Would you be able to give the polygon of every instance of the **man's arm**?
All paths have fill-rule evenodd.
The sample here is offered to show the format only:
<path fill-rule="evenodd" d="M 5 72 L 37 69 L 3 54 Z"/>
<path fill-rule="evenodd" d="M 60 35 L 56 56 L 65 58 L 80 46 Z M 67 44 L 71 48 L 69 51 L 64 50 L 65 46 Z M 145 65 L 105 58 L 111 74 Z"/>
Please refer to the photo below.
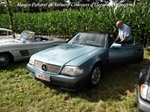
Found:
<path fill-rule="evenodd" d="M 120 43 L 125 42 L 125 41 L 127 38 L 128 37 L 124 37 L 120 42 Z"/>
<path fill-rule="evenodd" d="M 114 42 L 117 42 L 118 41 L 120 36 L 118 35 L 120 34 L 118 34 Z"/>

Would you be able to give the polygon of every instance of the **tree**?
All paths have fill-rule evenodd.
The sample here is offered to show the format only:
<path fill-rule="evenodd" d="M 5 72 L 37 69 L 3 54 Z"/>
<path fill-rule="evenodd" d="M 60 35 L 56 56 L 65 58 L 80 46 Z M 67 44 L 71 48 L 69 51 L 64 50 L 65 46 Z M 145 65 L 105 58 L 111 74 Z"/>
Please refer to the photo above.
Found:
<path fill-rule="evenodd" d="M 10 29 L 12 29 L 13 34 L 14 32 L 13 19 L 13 12 L 11 10 L 12 5 L 10 4 L 9 0 L 6 0 L 7 4 L 6 7 L 7 5 L 7 11 L 9 16 L 10 24 Z M 15 35 L 13 35 L 14 37 L 15 39 Z"/>

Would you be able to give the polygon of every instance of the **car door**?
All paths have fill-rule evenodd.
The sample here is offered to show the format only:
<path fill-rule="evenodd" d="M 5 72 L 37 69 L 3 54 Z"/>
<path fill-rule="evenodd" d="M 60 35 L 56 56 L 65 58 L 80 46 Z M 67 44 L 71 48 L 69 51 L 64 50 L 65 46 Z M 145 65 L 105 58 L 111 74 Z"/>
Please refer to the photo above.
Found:
<path fill-rule="evenodd" d="M 141 62 L 141 61 L 143 58 L 143 50 L 142 46 L 138 45 L 121 45 L 120 43 L 120 46 L 112 47 L 109 48 L 109 63 L 112 64 L 128 64 L 137 63 Z"/>
<path fill-rule="evenodd" d="M 11 51 L 11 55 L 12 53 L 15 60 L 22 60 L 27 59 L 32 55 L 35 53 L 36 53 L 47 48 L 57 45 L 61 43 L 63 43 L 63 41 L 57 41 L 53 42 L 49 41 L 37 42 L 28 41 L 29 40 L 22 42 L 22 43 L 11 46 L 9 46 L 9 50 L 11 47 L 10 53 Z"/>
<path fill-rule="evenodd" d="M 21 58 L 23 59 L 28 58 L 35 53 L 36 53 L 47 48 L 51 46 L 51 44 L 50 43 L 42 42 L 44 43 L 39 42 L 35 43 L 34 42 L 26 41 L 27 42 L 23 42 L 22 44 L 15 46 L 18 48 L 15 48 L 19 50 L 14 50 L 19 53 L 14 53 L 17 55 L 14 57 L 18 58 L 16 57 Z"/>
<path fill-rule="evenodd" d="M 18 44 L 10 46 L 9 45 L 9 49 L 12 49 L 8 52 L 12 52 L 10 53 L 13 54 L 14 60 L 22 60 L 27 59 L 31 56 L 30 47 L 30 43 L 27 43 L 23 42 Z"/>

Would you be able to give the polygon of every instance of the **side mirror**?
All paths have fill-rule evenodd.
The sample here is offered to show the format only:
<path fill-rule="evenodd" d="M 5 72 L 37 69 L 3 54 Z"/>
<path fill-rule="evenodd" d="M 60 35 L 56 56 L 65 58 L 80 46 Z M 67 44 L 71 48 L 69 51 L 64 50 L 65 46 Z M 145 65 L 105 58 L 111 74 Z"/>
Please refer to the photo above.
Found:
<path fill-rule="evenodd" d="M 114 43 L 113 43 L 110 48 L 121 48 L 122 46 L 122 44 Z"/>

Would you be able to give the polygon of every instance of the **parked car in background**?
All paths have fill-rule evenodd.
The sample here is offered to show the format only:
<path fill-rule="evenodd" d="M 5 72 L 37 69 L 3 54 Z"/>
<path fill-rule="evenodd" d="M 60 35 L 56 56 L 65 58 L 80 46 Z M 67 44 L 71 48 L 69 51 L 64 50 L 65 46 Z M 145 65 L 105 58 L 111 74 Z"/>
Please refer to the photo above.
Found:
<path fill-rule="evenodd" d="M 13 39 L 15 35 L 15 37 L 16 39 L 19 35 L 20 37 L 20 34 L 16 34 L 16 33 L 13 34 L 12 30 L 4 28 L 0 28 L 0 39 Z"/>
<path fill-rule="evenodd" d="M 29 59 L 29 57 L 33 54 L 37 52 L 53 46 L 55 46 L 65 42 L 65 40 L 57 38 L 47 37 L 37 37 L 35 36 L 35 32 L 29 31 L 23 31 L 20 36 L 15 39 L 4 39 L 0 40 L 0 67 L 3 67 L 9 64 L 10 62 L 15 61 L 20 61 L 24 60 Z"/>
<path fill-rule="evenodd" d="M 115 37 L 114 33 L 108 32 L 80 32 L 72 38 L 67 41 L 66 43 L 53 47 L 47 49 L 39 52 L 31 56 L 29 62 L 27 66 L 28 69 L 35 78 L 49 82 L 49 83 L 57 85 L 66 90 L 75 91 L 82 88 L 86 86 L 90 87 L 94 87 L 97 86 L 101 78 L 102 72 L 105 69 L 103 68 L 107 69 L 111 65 L 119 65 L 139 63 L 142 61 L 143 57 L 143 47 L 140 45 L 129 45 L 113 44 Z"/>
<path fill-rule="evenodd" d="M 150 51 L 150 46 L 149 47 L 148 45 L 147 50 Z"/>
<path fill-rule="evenodd" d="M 7 4 L 6 0 L 0 0 L 0 4 L 6 5 Z"/>
<path fill-rule="evenodd" d="M 144 112 L 150 112 L 150 63 L 149 61 L 148 65 L 147 65 L 140 71 L 139 78 L 139 82 L 137 88 L 137 106 L 139 110 L 139 111 Z"/>

